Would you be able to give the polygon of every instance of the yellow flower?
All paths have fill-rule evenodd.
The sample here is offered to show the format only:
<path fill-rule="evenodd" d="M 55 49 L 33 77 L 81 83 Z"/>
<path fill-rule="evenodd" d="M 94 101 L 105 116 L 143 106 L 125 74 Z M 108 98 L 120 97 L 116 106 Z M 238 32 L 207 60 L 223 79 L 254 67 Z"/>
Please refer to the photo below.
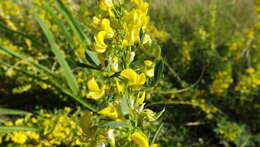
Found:
<path fill-rule="evenodd" d="M 154 75 L 154 71 L 155 69 L 153 65 L 154 63 L 153 62 L 149 60 L 145 60 L 144 62 L 145 68 L 145 73 L 147 77 L 152 78 Z"/>
<path fill-rule="evenodd" d="M 29 138 L 35 140 L 39 139 L 39 134 L 35 133 L 37 132 L 27 131 L 26 134 Z"/>
<path fill-rule="evenodd" d="M 25 39 L 25 42 L 28 48 L 28 50 L 32 50 L 32 44 L 30 40 L 29 39 Z"/>
<path fill-rule="evenodd" d="M 145 12 L 139 9 L 133 9 L 133 10 L 125 14 L 123 20 L 124 18 L 125 25 L 124 23 L 124 28 L 126 31 L 125 37 L 123 41 L 123 46 L 129 46 L 133 45 L 138 42 L 140 41 L 140 31 L 141 29 L 145 29 L 149 21 L 149 17 L 147 16 Z M 149 36 L 146 35 L 145 39 L 144 37 L 144 42 L 146 43 L 150 41 L 150 40 Z"/>
<path fill-rule="evenodd" d="M 14 125 L 13 122 L 9 121 L 4 124 L 7 126 L 13 126 Z"/>
<path fill-rule="evenodd" d="M 123 46 L 129 46 L 133 45 L 137 42 L 139 41 L 139 30 L 137 29 L 131 29 L 127 28 L 126 30 L 126 34 L 124 39 L 123 42 Z"/>
<path fill-rule="evenodd" d="M 94 16 L 92 21 L 94 25 L 99 25 L 101 21 L 100 17 L 102 16 Z"/>
<path fill-rule="evenodd" d="M 140 98 L 139 94 L 142 94 L 140 93 L 138 94 L 138 98 L 137 101 L 140 106 L 141 103 L 142 105 L 145 99 L 146 93 L 145 91 L 144 91 L 141 96 Z"/>
<path fill-rule="evenodd" d="M 24 121 L 24 119 L 20 118 L 22 119 L 18 119 L 15 121 L 15 125 L 22 125 Z"/>
<path fill-rule="evenodd" d="M 73 111 L 72 110 L 70 107 L 66 106 L 65 108 L 64 106 L 64 111 L 69 112 Z"/>
<path fill-rule="evenodd" d="M 150 60 L 145 60 L 144 63 L 146 67 L 149 67 L 153 65 L 153 62 Z"/>
<path fill-rule="evenodd" d="M 102 18 L 101 27 L 102 30 L 107 32 L 106 37 L 107 38 L 113 38 L 114 34 L 114 32 L 110 25 L 110 20 L 105 18 L 103 20 Z"/>
<path fill-rule="evenodd" d="M 248 73 L 254 73 L 255 71 L 255 69 L 251 67 L 249 68 L 247 68 L 246 71 Z"/>
<path fill-rule="evenodd" d="M 100 87 L 96 81 L 95 78 L 91 78 L 87 83 L 88 88 L 90 92 L 88 93 L 88 97 L 90 98 L 97 99 L 101 98 L 104 94 L 105 92 L 104 87 Z"/>
<path fill-rule="evenodd" d="M 152 41 L 150 35 L 146 34 L 145 35 L 143 40 L 143 44 L 148 44 L 146 43 L 151 44 Z"/>
<path fill-rule="evenodd" d="M 100 9 L 107 11 L 113 7 L 113 0 L 100 0 L 100 1 L 99 5 Z"/>
<path fill-rule="evenodd" d="M 147 2 L 143 2 L 143 0 L 132 0 L 130 1 L 136 4 L 138 8 L 142 10 L 146 13 L 148 12 L 149 4 Z"/>
<path fill-rule="evenodd" d="M 131 138 L 134 143 L 135 144 L 139 146 L 137 147 L 149 147 L 148 139 L 147 138 L 144 133 L 140 132 L 136 132 L 132 134 L 131 137 Z"/>
<path fill-rule="evenodd" d="M 122 92 L 123 91 L 123 87 L 119 82 L 119 78 L 114 78 L 114 79 L 116 83 L 116 87 L 118 92 Z"/>
<path fill-rule="evenodd" d="M 26 137 L 25 132 L 18 131 L 20 132 L 14 132 L 11 136 L 11 140 L 16 143 L 20 144 L 24 144 L 26 142 L 27 138 L 27 135 Z"/>
<path fill-rule="evenodd" d="M 159 147 L 159 144 L 152 144 L 151 147 Z"/>
<path fill-rule="evenodd" d="M 94 43 L 94 49 L 96 52 L 103 53 L 106 51 L 107 46 L 104 41 L 105 37 L 107 34 L 107 32 L 105 31 L 102 31 L 98 32 L 98 33 L 94 38 L 95 42 Z"/>
<path fill-rule="evenodd" d="M 103 115 L 110 118 L 114 120 L 118 120 L 119 116 L 119 113 L 116 107 L 117 106 L 111 105 L 109 105 L 97 113 Z"/>
<path fill-rule="evenodd" d="M 140 74 L 140 75 L 135 72 L 134 70 L 130 69 L 127 69 L 123 70 L 120 74 L 120 75 L 128 80 L 129 85 L 135 86 L 142 85 L 145 83 L 146 79 L 145 80 L 145 75 L 144 73 Z"/>

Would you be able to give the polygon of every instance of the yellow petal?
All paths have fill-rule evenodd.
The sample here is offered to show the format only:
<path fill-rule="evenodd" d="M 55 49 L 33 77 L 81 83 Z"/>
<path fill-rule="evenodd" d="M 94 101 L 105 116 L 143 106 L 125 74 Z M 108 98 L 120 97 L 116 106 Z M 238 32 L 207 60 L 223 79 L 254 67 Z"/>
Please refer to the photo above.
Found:
<path fill-rule="evenodd" d="M 100 53 L 104 53 L 106 50 L 107 46 L 104 41 L 105 37 L 107 33 L 106 31 L 102 31 L 98 32 L 98 34 L 93 38 L 95 39 L 94 46 L 94 50 Z"/>
<path fill-rule="evenodd" d="M 154 75 L 154 70 L 156 69 L 152 68 L 150 69 L 146 69 L 145 72 L 146 76 L 150 78 L 152 78 Z"/>
<path fill-rule="evenodd" d="M 146 92 L 144 91 L 142 95 L 139 99 L 138 102 L 139 100 L 139 104 L 143 104 L 143 103 L 145 99 Z"/>
<path fill-rule="evenodd" d="M 91 91 L 97 91 L 95 92 L 100 91 L 101 91 L 98 84 L 95 79 L 96 78 L 91 78 L 87 83 L 88 89 Z"/>
<path fill-rule="evenodd" d="M 105 91 L 102 89 L 101 91 L 95 92 L 91 91 L 88 93 L 88 97 L 96 100 L 100 98 L 104 95 Z"/>
<path fill-rule="evenodd" d="M 101 9 L 106 11 L 113 7 L 113 0 L 100 0 L 100 2 L 99 6 Z"/>
<path fill-rule="evenodd" d="M 149 67 L 153 65 L 153 62 L 150 60 L 145 60 L 144 63 L 146 67 Z"/>
<path fill-rule="evenodd" d="M 99 17 L 98 16 L 94 16 L 93 19 L 93 24 L 98 25 L 100 22 L 101 21 Z"/>
<path fill-rule="evenodd" d="M 146 79 L 146 77 L 144 73 L 143 73 L 139 75 L 138 78 L 137 83 L 135 84 L 139 85 L 143 85 L 145 83 Z"/>
<path fill-rule="evenodd" d="M 154 75 L 154 70 L 155 70 L 153 66 L 154 63 L 150 60 L 146 60 L 144 61 L 145 69 L 145 73 L 147 77 L 152 78 Z"/>
<path fill-rule="evenodd" d="M 119 80 L 118 78 L 114 78 L 114 79 L 116 83 L 117 90 L 118 92 L 122 92 L 123 91 L 123 87 L 124 86 L 120 85 Z"/>
<path fill-rule="evenodd" d="M 129 46 L 133 45 L 140 40 L 139 35 L 139 30 L 135 28 L 127 28 L 126 30 L 126 34 L 124 39 L 123 42 L 123 46 Z"/>
<path fill-rule="evenodd" d="M 118 119 L 118 115 L 119 115 L 117 110 L 115 106 L 114 105 L 110 105 L 108 106 L 97 113 L 103 115 L 110 118 L 115 120 Z"/>
<path fill-rule="evenodd" d="M 133 84 L 136 83 L 137 79 L 138 79 L 138 75 L 134 70 L 130 69 L 126 69 L 124 70 L 119 74 L 129 80 L 129 82 Z"/>
<path fill-rule="evenodd" d="M 149 147 L 149 145 L 147 137 L 141 132 L 136 132 L 132 134 L 131 137 L 131 138 L 134 143 L 135 144 L 139 146 L 137 147 Z"/>
<path fill-rule="evenodd" d="M 114 32 L 110 25 L 110 23 L 109 19 L 103 18 L 105 19 L 102 19 L 101 25 L 101 29 L 107 32 L 106 37 L 107 38 L 113 38 L 114 34 Z"/>
<path fill-rule="evenodd" d="M 149 45 L 152 41 L 150 35 L 146 34 L 145 35 L 143 40 L 143 44 L 149 43 Z"/>
<path fill-rule="evenodd" d="M 159 147 L 159 144 L 152 144 L 151 147 Z"/>

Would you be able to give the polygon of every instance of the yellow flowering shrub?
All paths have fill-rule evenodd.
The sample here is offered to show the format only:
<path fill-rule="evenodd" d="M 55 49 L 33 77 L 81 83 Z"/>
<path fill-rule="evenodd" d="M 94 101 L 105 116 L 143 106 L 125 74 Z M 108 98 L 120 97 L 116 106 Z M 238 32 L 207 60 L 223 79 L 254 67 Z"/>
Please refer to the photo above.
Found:
<path fill-rule="evenodd" d="M 16 56 L 23 64 L 16 69 L 22 76 L 27 74 L 33 78 L 25 82 L 26 76 L 21 81 L 23 87 L 16 88 L 17 93 L 22 93 L 32 88 L 34 83 L 42 89 L 51 91 L 59 94 L 65 102 L 68 97 L 80 103 L 87 109 L 83 115 L 79 114 L 69 114 L 71 110 L 67 108 L 63 111 L 58 111 L 54 113 L 49 113 L 42 109 L 37 116 L 27 116 L 21 119 L 17 119 L 13 126 L 26 126 L 39 128 L 38 132 L 15 131 L 7 134 L 4 141 L 27 146 L 33 145 L 38 146 L 101 146 L 105 145 L 116 146 L 124 145 L 128 146 L 135 143 L 139 146 L 144 146 L 135 142 L 141 139 L 139 133 L 143 138 L 145 146 L 149 146 L 149 141 L 145 134 L 147 132 L 143 127 L 143 123 L 150 120 L 154 121 L 160 117 L 157 113 L 145 107 L 146 95 L 146 87 L 155 85 L 158 82 L 163 70 L 160 65 L 158 68 L 157 60 L 162 62 L 160 55 L 156 58 L 142 59 L 140 66 L 134 63 L 136 59 L 142 57 L 140 53 L 141 49 L 149 48 L 152 43 L 152 38 L 159 38 L 166 39 L 166 34 L 159 31 L 156 27 L 149 24 L 150 18 L 148 15 L 149 3 L 143 0 L 129 0 L 125 1 L 117 0 L 100 0 L 96 2 L 95 11 L 75 17 L 70 12 L 71 9 L 76 14 L 81 14 L 79 9 L 77 3 L 66 0 L 53 0 L 46 2 L 36 0 L 28 4 L 24 1 L 17 5 L 17 9 L 23 6 L 28 8 L 24 10 L 23 14 L 28 13 L 23 20 L 32 17 L 25 25 L 34 26 L 29 24 L 39 24 L 30 31 L 35 38 L 28 37 L 24 39 L 22 47 L 12 46 L 12 41 L 0 45 L 2 51 L 12 56 L 9 63 Z M 13 28 L 11 22 L 9 27 L 13 30 L 22 31 L 22 27 Z M 44 51 L 39 55 L 38 48 Z M 30 55 L 37 55 L 31 58 L 26 57 Z M 77 22 L 76 19 L 87 20 Z M 84 19 L 84 15 L 89 15 Z M 41 38 L 46 38 L 49 42 Z M 10 71 L 8 75 L 13 75 Z M 139 132 L 136 137 L 135 132 Z M 47 54 L 46 58 L 43 53 Z"/>
<path fill-rule="evenodd" d="M 42 109 L 36 115 L 28 114 L 24 117 L 16 120 L 12 122 L 6 122 L 6 125 L 11 126 L 26 126 L 35 127 L 39 128 L 39 131 L 26 131 L 28 130 L 20 131 L 16 131 L 8 133 L 2 136 L 5 142 L 10 141 L 17 145 L 24 146 L 24 147 L 31 146 L 35 146 L 39 147 L 44 146 L 49 147 L 62 145 L 71 146 L 76 146 L 81 145 L 88 144 L 85 137 L 84 137 L 82 128 L 80 127 L 79 120 L 79 116 L 82 116 L 82 112 L 79 111 L 75 113 L 71 114 L 71 108 L 66 107 L 62 110 L 57 110 L 53 113 L 48 112 Z"/>

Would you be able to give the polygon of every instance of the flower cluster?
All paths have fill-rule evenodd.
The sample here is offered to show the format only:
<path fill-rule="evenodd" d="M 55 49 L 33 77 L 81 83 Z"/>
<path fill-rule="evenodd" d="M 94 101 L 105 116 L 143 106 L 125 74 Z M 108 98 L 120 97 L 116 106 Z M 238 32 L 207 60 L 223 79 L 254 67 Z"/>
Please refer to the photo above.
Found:
<path fill-rule="evenodd" d="M 260 85 L 260 73 L 253 68 L 251 67 L 246 69 L 246 73 L 241 75 L 240 74 L 240 79 L 238 84 L 236 85 L 235 90 L 236 91 L 238 91 L 243 94 L 250 94 L 254 88 L 255 88 Z"/>
<path fill-rule="evenodd" d="M 218 72 L 214 78 L 215 79 L 210 87 L 211 94 L 212 93 L 218 95 L 224 94 L 229 87 L 233 82 L 233 80 L 231 76 L 231 72 L 225 71 L 221 72 Z"/>
<path fill-rule="evenodd" d="M 221 120 L 218 124 L 218 128 L 215 131 L 229 141 L 234 142 L 239 142 L 239 138 L 241 138 L 243 133 L 245 133 L 245 132 L 244 128 L 237 124 L 236 123 L 225 120 Z"/>
<path fill-rule="evenodd" d="M 144 102 L 146 97 L 145 84 L 154 77 L 155 65 L 152 60 L 145 60 L 141 68 L 134 69 L 131 63 L 135 60 L 136 52 L 139 48 L 144 47 L 151 42 L 151 37 L 148 35 L 146 30 L 149 22 L 148 9 L 150 5 L 142 0 L 133 0 L 124 2 L 120 1 L 104 0 L 100 0 L 99 4 L 100 12 L 93 17 L 93 27 L 96 31 L 93 38 L 92 50 L 97 54 L 101 63 L 98 71 L 91 71 L 91 76 L 88 76 L 86 81 L 83 77 L 84 73 L 80 72 L 78 82 L 79 80 L 82 84 L 87 83 L 86 87 L 83 86 L 82 95 L 104 106 L 97 112 L 102 118 L 95 118 L 95 115 L 91 112 L 86 112 L 83 118 L 85 120 L 83 124 L 86 136 L 92 136 L 88 139 L 94 141 L 93 138 L 99 138 L 97 144 L 109 144 L 113 146 L 122 139 L 122 136 L 128 138 L 130 137 L 128 131 L 132 132 L 131 140 L 140 147 L 149 147 L 149 141 L 142 131 L 142 123 L 145 119 L 150 120 L 155 120 L 159 117 L 152 110 L 144 108 L 145 104 Z M 108 123 L 114 122 L 127 123 L 127 127 L 114 129 L 105 128 L 102 132 L 108 135 L 106 140 L 96 129 L 98 123 L 96 119 L 99 119 L 101 122 Z M 89 132 L 95 132 L 90 135 Z"/>
<path fill-rule="evenodd" d="M 73 114 L 70 114 L 72 109 L 69 107 L 65 107 L 64 110 L 56 110 L 55 113 L 50 113 L 43 110 L 42 108 L 35 117 L 32 113 L 27 114 L 24 118 L 20 118 L 13 121 L 6 122 L 6 126 L 22 126 L 35 127 L 40 129 L 37 131 L 28 131 L 26 130 L 16 131 L 5 134 L 1 137 L 2 141 L 6 142 L 10 141 L 17 145 L 24 147 L 36 146 L 39 147 L 45 146 L 48 147 L 62 145 L 71 146 L 84 145 L 88 143 L 84 137 L 83 132 L 79 124 L 78 115 L 81 115 L 81 112 L 79 111 Z"/>

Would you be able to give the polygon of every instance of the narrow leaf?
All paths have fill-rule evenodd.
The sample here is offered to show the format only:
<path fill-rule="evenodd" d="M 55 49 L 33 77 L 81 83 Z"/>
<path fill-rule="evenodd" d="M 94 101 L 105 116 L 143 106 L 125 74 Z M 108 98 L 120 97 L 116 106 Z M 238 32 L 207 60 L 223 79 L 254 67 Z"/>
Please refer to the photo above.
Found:
<path fill-rule="evenodd" d="M 155 76 L 154 74 L 153 84 L 155 84 L 159 81 L 162 76 L 164 68 L 164 64 L 162 59 L 158 62 L 157 63 L 155 67 Z"/>
<path fill-rule="evenodd" d="M 44 32 L 51 46 L 51 49 L 53 53 L 54 53 L 57 60 L 64 71 L 65 72 L 63 72 L 68 85 L 73 92 L 73 94 L 77 95 L 79 91 L 79 89 L 78 85 L 76 81 L 76 79 L 73 74 L 71 69 L 65 59 L 63 55 L 63 53 L 59 48 L 55 41 L 54 35 L 52 33 L 47 26 L 42 20 L 43 19 L 39 18 L 36 14 L 34 15 L 36 19 L 40 25 Z"/>
<path fill-rule="evenodd" d="M 29 127 L 23 126 L 0 126 L 0 132 L 7 133 L 7 132 L 20 131 L 38 131 L 41 129 Z"/>
<path fill-rule="evenodd" d="M 155 120 L 159 119 L 165 111 L 165 108 L 162 110 L 156 115 Z"/>
<path fill-rule="evenodd" d="M 111 122 L 106 123 L 100 126 L 103 127 L 114 127 L 112 128 L 119 127 L 126 127 L 130 124 L 129 123 L 128 121 L 123 122 L 113 121 Z"/>
<path fill-rule="evenodd" d="M 0 115 L 25 115 L 29 113 L 30 112 L 28 112 L 21 110 L 12 109 L 2 108 L 0 106 Z"/>
<path fill-rule="evenodd" d="M 89 39 L 85 34 L 80 27 L 80 26 L 75 19 L 72 14 L 65 6 L 62 2 L 61 0 L 55 0 L 56 4 L 58 7 L 61 13 L 63 14 L 71 28 L 76 35 L 77 35 L 78 39 L 82 41 L 86 41 L 87 44 L 90 45 L 90 41 Z"/>
<path fill-rule="evenodd" d="M 95 65 L 98 66 L 101 64 L 99 59 L 97 55 L 98 54 L 94 52 L 89 50 L 86 50 L 85 53 L 86 58 L 90 63 Z"/>
<path fill-rule="evenodd" d="M 151 142 L 151 144 L 154 144 L 163 126 L 163 123 L 161 123 L 156 132 Z"/>
<path fill-rule="evenodd" d="M 74 41 L 73 41 L 70 33 L 67 29 L 66 27 L 57 16 L 54 12 L 56 11 L 52 8 L 48 6 L 44 7 L 44 8 L 51 16 L 57 25 L 58 25 L 62 32 L 64 34 L 67 41 L 70 41 L 70 43 L 73 47 L 74 45 Z"/>

